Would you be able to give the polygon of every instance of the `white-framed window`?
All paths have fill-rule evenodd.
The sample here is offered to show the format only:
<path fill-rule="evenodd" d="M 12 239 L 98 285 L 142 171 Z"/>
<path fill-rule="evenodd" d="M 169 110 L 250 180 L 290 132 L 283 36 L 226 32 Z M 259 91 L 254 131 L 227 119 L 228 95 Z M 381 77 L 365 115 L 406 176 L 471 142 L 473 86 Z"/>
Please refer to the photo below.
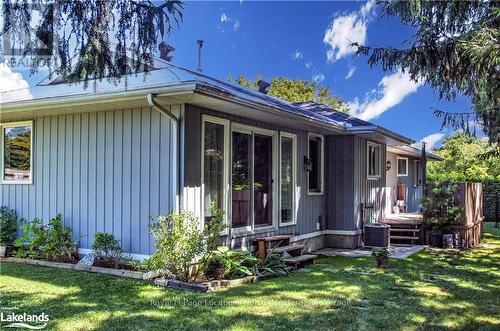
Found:
<path fill-rule="evenodd" d="M 280 144 L 279 163 L 280 175 L 279 222 L 280 226 L 284 226 L 296 224 L 297 184 L 297 135 L 285 132 L 280 132 Z"/>
<path fill-rule="evenodd" d="M 422 174 L 421 161 L 419 160 L 414 160 L 414 185 L 417 186 L 421 186 L 422 184 Z"/>
<path fill-rule="evenodd" d="M 367 178 L 370 180 L 376 180 L 381 178 L 381 145 L 370 141 L 367 141 Z"/>
<path fill-rule="evenodd" d="M 33 159 L 32 155 L 33 145 L 33 121 L 25 121 L 21 122 L 0 123 L 1 134 L 0 141 L 1 148 L 0 153 L 0 164 L 1 176 L 0 183 L 5 184 L 32 184 L 33 180 L 32 176 L 33 172 Z"/>
<path fill-rule="evenodd" d="M 308 175 L 308 195 L 319 195 L 323 194 L 324 186 L 324 137 L 321 135 L 312 133 L 308 133 L 308 153 L 307 157 L 308 163 L 307 167 Z"/>
<path fill-rule="evenodd" d="M 408 159 L 409 158 L 397 156 L 397 176 L 400 177 L 408 176 Z"/>
<path fill-rule="evenodd" d="M 201 172 L 202 194 L 202 218 L 205 224 L 210 221 L 212 216 L 211 209 L 211 204 L 215 203 L 217 207 L 225 212 L 225 222 L 227 225 L 229 181 L 230 125 L 228 120 L 206 115 L 202 115 L 201 144 Z"/>

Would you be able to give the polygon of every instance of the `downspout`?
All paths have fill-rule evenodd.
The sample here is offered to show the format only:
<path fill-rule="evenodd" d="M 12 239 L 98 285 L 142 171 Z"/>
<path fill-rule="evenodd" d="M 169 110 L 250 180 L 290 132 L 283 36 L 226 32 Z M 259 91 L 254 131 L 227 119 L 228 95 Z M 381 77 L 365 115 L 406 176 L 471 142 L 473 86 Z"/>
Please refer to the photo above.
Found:
<path fill-rule="evenodd" d="M 173 178 L 175 182 L 174 191 L 174 210 L 179 210 L 180 203 L 179 199 L 180 199 L 179 185 L 180 177 L 180 147 L 179 149 L 180 140 L 179 119 L 169 110 L 159 104 L 155 99 L 155 95 L 150 92 L 147 96 L 147 100 L 152 109 L 155 109 L 161 114 L 168 117 L 173 123 L 173 137 L 175 137 L 177 141 L 173 145 L 175 149 L 174 155 L 175 155 L 173 174 Z"/>

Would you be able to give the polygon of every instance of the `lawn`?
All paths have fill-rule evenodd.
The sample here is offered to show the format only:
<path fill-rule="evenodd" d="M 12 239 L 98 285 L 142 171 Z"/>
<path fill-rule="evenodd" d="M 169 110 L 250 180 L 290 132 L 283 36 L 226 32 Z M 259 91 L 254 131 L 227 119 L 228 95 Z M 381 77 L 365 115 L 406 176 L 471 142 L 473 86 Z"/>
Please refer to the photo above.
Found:
<path fill-rule="evenodd" d="M 288 276 L 206 294 L 193 293 L 168 290 L 132 280 L 79 272 L 5 263 L 1 264 L 0 289 L 2 307 L 18 307 L 18 312 L 32 314 L 47 313 L 51 318 L 47 329 L 70 330 L 114 330 L 178 329 L 195 330 L 228 329 L 233 330 L 335 330 L 368 330 L 377 329 L 392 330 L 437 329 L 500 330 L 500 231 L 487 224 L 482 246 L 477 249 L 454 253 L 441 250 L 425 250 L 403 261 L 391 260 L 391 267 L 386 270 L 375 269 L 372 258 L 321 257 L 309 272 L 296 272 Z"/>

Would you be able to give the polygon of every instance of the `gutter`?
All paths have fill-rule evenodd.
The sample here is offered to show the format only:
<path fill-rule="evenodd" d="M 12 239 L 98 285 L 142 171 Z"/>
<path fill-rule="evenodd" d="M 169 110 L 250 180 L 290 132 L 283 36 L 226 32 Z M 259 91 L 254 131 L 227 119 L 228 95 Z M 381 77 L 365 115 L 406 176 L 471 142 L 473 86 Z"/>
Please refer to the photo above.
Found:
<path fill-rule="evenodd" d="M 173 196 L 175 200 L 173 202 L 174 209 L 177 211 L 179 210 L 180 184 L 180 168 L 181 170 L 180 161 L 180 150 L 179 146 L 181 139 L 180 141 L 179 119 L 169 110 L 159 104 L 155 99 L 155 94 L 151 93 L 147 93 L 147 101 L 151 108 L 156 110 L 162 115 L 166 116 L 172 121 L 173 125 L 173 130 L 172 137 L 173 139 L 174 153 L 172 153 L 173 161 L 174 166 L 172 170 L 172 177 L 175 184 L 173 191 Z"/>
<path fill-rule="evenodd" d="M 346 128 L 346 131 L 350 133 L 356 134 L 371 133 L 377 133 L 377 132 L 386 136 L 404 143 L 410 145 L 416 142 L 413 140 L 408 138 L 391 131 L 388 130 L 376 125 L 372 125 L 370 126 L 366 126 L 352 127 Z"/>
<path fill-rule="evenodd" d="M 220 100 L 235 103 L 244 106 L 249 107 L 272 114 L 294 120 L 298 120 L 310 122 L 311 125 L 322 128 L 329 131 L 335 131 L 339 133 L 346 133 L 346 128 L 342 125 L 329 122 L 324 122 L 314 118 L 289 112 L 277 106 L 274 106 L 266 102 L 251 101 L 220 89 L 209 84 L 203 83 L 197 83 L 194 92 L 197 94 Z"/>

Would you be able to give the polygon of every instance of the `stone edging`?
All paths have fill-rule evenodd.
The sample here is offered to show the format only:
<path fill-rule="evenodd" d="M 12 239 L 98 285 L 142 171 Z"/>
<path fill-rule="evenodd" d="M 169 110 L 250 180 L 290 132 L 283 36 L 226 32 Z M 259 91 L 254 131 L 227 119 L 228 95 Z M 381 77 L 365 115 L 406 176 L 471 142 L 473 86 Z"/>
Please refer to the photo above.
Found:
<path fill-rule="evenodd" d="M 13 263 L 34 265 L 36 266 L 51 267 L 63 269 L 67 269 L 79 271 L 86 271 L 88 272 L 104 274 L 134 279 L 139 280 L 143 280 L 143 274 L 145 273 L 135 271 L 120 269 L 105 268 L 101 267 L 81 265 L 68 263 L 54 262 L 42 260 L 29 259 L 21 258 L 9 257 L 4 258 L 0 258 L 0 262 L 9 262 Z"/>
<path fill-rule="evenodd" d="M 137 280 L 146 281 L 143 277 L 145 273 L 136 271 L 98 267 L 67 263 L 55 262 L 40 260 L 20 258 L 10 257 L 0 258 L 0 262 L 14 263 L 56 268 L 104 274 L 121 277 L 129 278 Z M 156 285 L 168 288 L 201 292 L 213 291 L 222 288 L 233 287 L 255 282 L 273 277 L 269 275 L 267 276 L 249 276 L 237 279 L 229 280 L 215 280 L 202 283 L 194 283 L 162 278 L 158 278 L 153 281 L 152 282 Z"/>

